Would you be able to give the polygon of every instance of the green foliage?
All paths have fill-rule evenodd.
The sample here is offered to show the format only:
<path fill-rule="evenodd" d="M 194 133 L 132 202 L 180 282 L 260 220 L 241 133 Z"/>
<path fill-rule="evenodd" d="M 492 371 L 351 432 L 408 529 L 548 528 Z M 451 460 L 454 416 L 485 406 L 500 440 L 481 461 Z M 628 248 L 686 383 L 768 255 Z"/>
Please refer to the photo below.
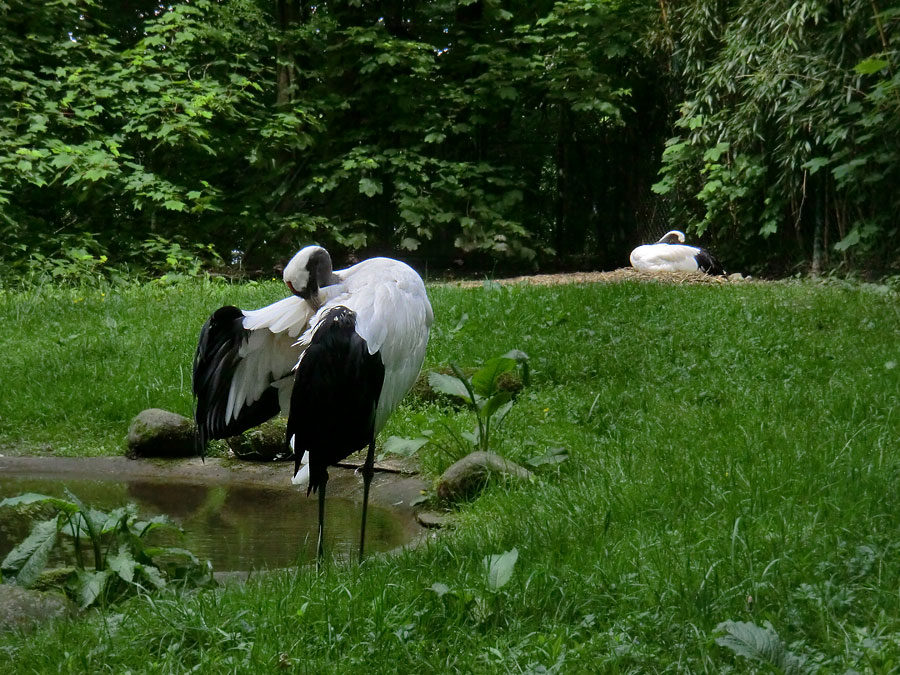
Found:
<path fill-rule="evenodd" d="M 150 533 L 161 528 L 178 529 L 162 515 L 146 521 L 139 521 L 135 505 L 130 504 L 106 513 L 86 506 L 73 494 L 67 491 L 68 500 L 33 493 L 29 493 L 0 501 L 0 507 L 28 507 L 45 506 L 56 510 L 56 516 L 36 522 L 27 538 L 11 550 L 0 565 L 4 575 L 13 583 L 27 588 L 33 586 L 49 564 L 51 553 L 58 548 L 68 552 L 70 544 L 74 557 L 74 568 L 58 581 L 67 594 L 83 609 L 93 605 L 116 601 L 147 588 L 159 590 L 174 582 L 190 587 L 207 586 L 213 583 L 210 569 L 189 552 L 183 549 L 150 545 L 147 538 Z M 93 569 L 89 569 L 85 548 L 91 551 Z"/>
<path fill-rule="evenodd" d="M 436 391 L 462 400 L 476 416 L 476 426 L 472 432 L 455 433 L 449 426 L 445 427 L 460 450 L 462 456 L 473 450 L 483 451 L 496 450 L 496 437 L 514 402 L 513 392 L 500 387 L 500 376 L 517 368 L 521 369 L 523 385 L 527 386 L 529 382 L 528 356 L 520 350 L 511 350 L 508 354 L 488 360 L 469 379 L 455 363 L 450 363 L 454 376 L 434 372 L 429 374 L 429 385 Z"/>
<path fill-rule="evenodd" d="M 544 2 L 501 9 L 492 3 L 399 5 L 323 4 L 312 10 L 292 2 L 270 7 L 251 0 L 178 2 L 164 7 L 145 1 L 126 5 L 90 0 L 86 4 L 6 2 L 0 10 L 0 256 L 14 274 L 36 253 L 48 257 L 65 243 L 60 236 L 92 235 L 113 268 L 142 264 L 142 244 L 158 236 L 168 241 L 211 242 L 219 255 L 228 260 L 235 254 L 252 268 L 269 267 L 284 250 L 313 239 L 339 250 L 387 246 L 448 259 L 461 253 L 484 261 L 496 257 L 530 263 L 553 252 L 554 242 L 582 249 L 586 225 L 574 213 L 558 218 L 558 183 L 572 183 L 565 196 L 585 189 L 567 165 L 555 181 L 542 180 L 556 162 L 556 146 L 573 156 L 585 137 L 606 138 L 620 129 L 631 92 L 625 73 L 634 60 L 634 38 L 653 3 L 625 6 L 588 2 Z"/>
<path fill-rule="evenodd" d="M 558 447 L 552 447 L 542 454 L 531 457 L 526 460 L 527 464 L 534 468 L 538 468 L 544 466 L 555 466 L 567 460 L 569 457 L 568 451 L 564 448 Z"/>
<path fill-rule="evenodd" d="M 144 244 L 155 239 L 213 248 L 190 252 L 205 265 L 236 262 L 254 272 L 270 269 L 303 242 L 322 242 L 339 257 L 353 250 L 400 250 L 445 265 L 449 260 L 523 267 L 589 260 L 607 267 L 622 266 L 633 245 L 659 234 L 667 217 L 681 228 L 708 236 L 733 267 L 758 267 L 777 257 L 778 273 L 811 259 L 816 269 L 838 264 L 890 272 L 900 235 L 895 227 L 900 99 L 897 11 L 859 0 L 831 9 L 818 0 L 783 0 L 764 6 L 749 0 L 670 2 L 596 2 L 585 0 L 522 2 L 337 3 L 181 2 L 10 2 L 0 10 L 0 277 L 28 277 L 34 271 L 117 278 L 123 269 L 170 275 L 186 273 L 143 263 Z M 79 247 L 94 258 L 85 262 L 73 257 Z M 72 243 L 91 237 L 95 249 Z"/>
<path fill-rule="evenodd" d="M 196 242 L 217 239 L 226 222 L 230 236 L 248 231 L 249 219 L 265 222 L 259 207 L 246 201 L 253 188 L 233 189 L 233 173 L 242 171 L 251 184 L 269 171 L 254 168 L 253 155 L 294 148 L 316 119 L 307 112 L 268 111 L 256 54 L 236 49 L 237 43 L 258 38 L 265 52 L 265 17 L 248 2 L 237 3 L 226 12 L 206 0 L 145 12 L 130 6 L 120 11 L 130 35 L 121 35 L 103 20 L 115 11 L 99 2 L 88 2 L 91 12 L 72 3 L 16 4 L 0 13 L 8 41 L 0 44 L 0 60 L 5 74 L 0 78 L 0 116 L 6 120 L 0 133 L 0 185 L 6 198 L 0 218 L 0 233 L 5 234 L 0 256 L 18 262 L 17 250 L 39 251 L 58 244 L 58 234 L 95 233 L 110 261 L 117 265 L 143 261 L 139 244 L 159 234 L 171 242 L 180 231 Z M 290 138 L 276 129 L 290 124 L 295 132 Z M 30 39 L 19 42 L 14 36 L 24 29 Z M 233 220 L 239 210 L 245 217 Z"/>
<path fill-rule="evenodd" d="M 511 580 L 516 562 L 518 558 L 518 550 L 514 548 L 501 554 L 490 555 L 484 559 L 484 563 L 487 573 L 488 589 L 496 593 Z"/>
<path fill-rule="evenodd" d="M 96 234 L 80 233 L 73 235 L 61 235 L 54 240 L 47 239 L 47 254 L 22 247 L 29 254 L 15 265 L 22 276 L 0 278 L 15 287 L 67 286 L 78 288 L 107 288 L 111 283 L 122 285 L 144 278 L 151 278 L 155 283 L 164 284 L 206 274 L 208 268 L 220 263 L 221 259 L 211 245 L 193 244 L 176 235 L 172 241 L 157 234 L 137 244 L 136 258 L 127 265 L 112 264 Z"/>
<path fill-rule="evenodd" d="M 519 552 L 515 547 L 500 554 L 493 554 L 483 557 L 483 573 L 476 587 L 452 588 L 441 582 L 434 583 L 428 590 L 433 593 L 441 612 L 445 612 L 457 621 L 470 622 L 481 626 L 496 625 L 502 621 L 504 608 L 504 594 L 500 591 L 512 579 Z"/>
<path fill-rule="evenodd" d="M 90 233 L 82 233 L 70 236 L 61 236 L 55 241 L 57 248 L 45 254 L 35 250 L 30 252 L 27 259 L 21 266 L 23 275 L 21 279 L 22 283 L 39 286 L 44 284 L 82 286 L 93 286 L 102 285 L 114 271 L 95 236 Z"/>
<path fill-rule="evenodd" d="M 891 673 L 900 667 L 900 501 L 898 322 L 896 291 L 886 286 L 832 281 L 714 285 L 639 283 L 461 288 L 433 283 L 427 288 L 436 313 L 425 363 L 430 370 L 451 360 L 473 365 L 514 345 L 529 354 L 531 385 L 520 393 L 503 426 L 503 454 L 516 462 L 565 446 L 571 458 L 521 486 L 497 483 L 457 510 L 454 526 L 430 535 L 414 548 L 356 564 L 275 571 L 221 588 L 174 596 L 151 594 L 28 634 L 0 632 L 0 655 L 35 672 L 271 672 L 374 673 L 417 672 L 700 673 L 775 669 L 717 644 L 721 622 L 744 622 L 769 630 L 813 671 Z M 181 386 L 202 319 L 229 297 L 239 306 L 257 306 L 284 296 L 276 283 L 222 286 L 199 280 L 173 286 L 129 287 L 106 298 L 64 290 L 0 292 L 3 322 L 18 328 L 0 336 L 9 359 L 0 362 L 0 380 L 17 382 L 0 402 L 0 441 L 3 455 L 48 441 L 57 454 L 119 453 L 129 418 L 147 404 L 190 413 L 190 386 Z M 460 429 L 474 426 L 469 407 L 408 401 L 394 412 L 383 435 L 410 436 L 443 420 Z M 515 548 L 518 554 L 512 577 L 496 594 L 490 591 L 485 559 Z M 442 471 L 443 452 L 430 443 L 417 456 L 432 475 Z M 137 337 L 163 325 L 166 332 L 142 343 Z M 20 358 L 41 341 L 41 358 Z M 44 316 L 61 323 L 48 329 Z"/>
<path fill-rule="evenodd" d="M 716 643 L 751 661 L 774 668 L 786 675 L 798 675 L 812 670 L 804 666 L 804 660 L 790 652 L 769 623 L 764 629 L 751 622 L 727 621 L 717 625 L 717 632 L 722 634 L 716 638 Z"/>
<path fill-rule="evenodd" d="M 427 430 L 421 437 L 415 438 L 404 438 L 397 436 L 390 436 L 384 442 L 382 448 L 382 452 L 378 457 L 379 461 L 387 455 L 394 455 L 406 458 L 413 456 L 416 452 L 429 442 L 429 438 L 433 433 Z"/>
<path fill-rule="evenodd" d="M 157 234 L 140 244 L 142 255 L 143 269 L 161 283 L 169 282 L 186 277 L 198 277 L 208 268 L 222 261 L 211 244 L 192 244 L 177 236 L 172 241 Z"/>
<path fill-rule="evenodd" d="M 743 264 L 753 257 L 746 250 L 771 251 L 785 262 L 802 258 L 820 268 L 835 251 L 846 263 L 849 252 L 880 267 L 894 261 L 898 240 L 893 214 L 900 204 L 892 187 L 898 180 L 900 99 L 900 82 L 895 75 L 898 50 L 897 13 L 864 1 L 849 2 L 833 12 L 816 0 L 785 0 L 769 5 L 741 1 L 725 3 L 697 0 L 672 7 L 659 37 L 671 46 L 673 77 L 684 89 L 675 124 L 678 135 L 670 140 L 662 158 L 661 180 L 653 189 L 675 198 L 672 220 L 700 234 L 710 231 L 724 255 Z"/>

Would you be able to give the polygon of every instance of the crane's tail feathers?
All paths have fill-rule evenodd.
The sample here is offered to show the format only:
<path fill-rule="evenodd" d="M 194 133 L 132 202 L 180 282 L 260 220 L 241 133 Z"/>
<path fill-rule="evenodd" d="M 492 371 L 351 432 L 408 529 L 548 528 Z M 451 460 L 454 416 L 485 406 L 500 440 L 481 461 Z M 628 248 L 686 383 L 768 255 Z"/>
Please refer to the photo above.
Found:
<path fill-rule="evenodd" d="M 289 432 L 286 438 L 286 442 L 290 449 L 295 461 L 295 466 L 291 484 L 300 485 L 305 485 L 309 483 L 309 453 L 304 451 L 297 454 L 295 447 L 295 435 Z"/>
<path fill-rule="evenodd" d="M 292 484 L 297 485 L 307 485 L 309 481 L 309 474 L 310 472 L 308 464 L 303 464 L 301 468 L 297 470 L 291 480 Z"/>

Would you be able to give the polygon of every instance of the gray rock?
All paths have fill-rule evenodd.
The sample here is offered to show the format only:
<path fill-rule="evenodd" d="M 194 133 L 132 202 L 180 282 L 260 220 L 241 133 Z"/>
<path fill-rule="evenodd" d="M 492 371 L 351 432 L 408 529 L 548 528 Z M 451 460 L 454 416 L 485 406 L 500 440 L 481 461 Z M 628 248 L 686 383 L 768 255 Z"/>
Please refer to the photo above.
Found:
<path fill-rule="evenodd" d="M 476 451 L 457 461 L 446 470 L 439 480 L 437 488 L 438 497 L 446 501 L 454 501 L 469 498 L 482 489 L 491 475 L 499 475 L 514 479 L 531 479 L 532 473 L 519 465 L 491 452 Z"/>
<path fill-rule="evenodd" d="M 10 584 L 0 584 L 0 632 L 15 629 L 29 629 L 44 621 L 71 616 L 76 611 L 73 603 L 63 596 L 55 593 L 46 593 L 26 589 Z"/>
<path fill-rule="evenodd" d="M 416 514 L 416 519 L 419 524 L 425 528 L 434 529 L 446 527 L 450 520 L 449 514 L 445 514 L 432 512 L 421 512 Z"/>
<path fill-rule="evenodd" d="M 129 427 L 127 438 L 128 454 L 132 457 L 163 457 L 167 458 L 192 456 L 197 454 L 195 442 L 195 430 L 194 423 L 186 417 L 161 409 L 151 408 L 143 411 L 136 416 Z"/>

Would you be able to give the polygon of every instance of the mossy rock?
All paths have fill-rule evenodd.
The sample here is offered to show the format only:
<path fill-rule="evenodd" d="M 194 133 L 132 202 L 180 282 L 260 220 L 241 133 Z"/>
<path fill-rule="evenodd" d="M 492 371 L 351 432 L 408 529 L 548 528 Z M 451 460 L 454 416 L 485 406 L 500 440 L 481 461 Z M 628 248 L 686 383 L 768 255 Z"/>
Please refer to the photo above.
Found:
<path fill-rule="evenodd" d="M 12 584 L 0 584 L 0 632 L 11 630 L 30 630 L 47 621 L 74 616 L 76 612 L 76 606 L 64 596 L 56 593 L 46 593 L 30 589 L 25 589 Z"/>
<path fill-rule="evenodd" d="M 445 502 L 454 502 L 467 500 L 478 494 L 492 476 L 500 477 L 510 480 L 530 480 L 533 476 L 532 472 L 519 465 L 492 452 L 475 451 L 457 461 L 447 469 L 438 480 L 437 489 L 438 497 Z"/>
<path fill-rule="evenodd" d="M 171 458 L 192 456 L 197 454 L 195 427 L 193 421 L 181 415 L 161 409 L 151 408 L 143 411 L 134 418 L 129 427 L 127 437 L 128 453 L 129 457 L 154 457 Z"/>
<path fill-rule="evenodd" d="M 227 445 L 237 458 L 250 461 L 274 461 L 290 459 L 292 454 L 285 444 L 287 422 L 283 417 L 277 417 L 239 435 L 226 439 Z"/>
<path fill-rule="evenodd" d="M 44 570 L 29 587 L 37 591 L 60 591 L 64 590 L 66 584 L 71 577 L 76 574 L 77 570 L 73 567 L 59 567 Z"/>

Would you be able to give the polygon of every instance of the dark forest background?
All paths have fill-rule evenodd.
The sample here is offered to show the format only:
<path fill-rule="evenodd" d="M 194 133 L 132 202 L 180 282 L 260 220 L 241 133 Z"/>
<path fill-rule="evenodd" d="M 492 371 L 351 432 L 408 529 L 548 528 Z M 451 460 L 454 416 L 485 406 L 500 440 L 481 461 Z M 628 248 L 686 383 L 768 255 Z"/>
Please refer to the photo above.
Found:
<path fill-rule="evenodd" d="M 626 266 L 630 249 L 676 227 L 717 252 L 729 270 L 775 275 L 830 271 L 878 277 L 898 274 L 900 193 L 900 8 L 881 0 L 830 2 L 807 0 L 634 0 L 586 1 L 416 0 L 293 2 L 286 0 L 199 0 L 165 3 L 148 0 L 59 0 L 44 2 L 0 1 L 0 281 L 40 274 L 195 272 L 207 264 L 268 273 L 306 242 L 329 246 L 337 262 L 388 251 L 436 271 L 607 269 Z"/>

